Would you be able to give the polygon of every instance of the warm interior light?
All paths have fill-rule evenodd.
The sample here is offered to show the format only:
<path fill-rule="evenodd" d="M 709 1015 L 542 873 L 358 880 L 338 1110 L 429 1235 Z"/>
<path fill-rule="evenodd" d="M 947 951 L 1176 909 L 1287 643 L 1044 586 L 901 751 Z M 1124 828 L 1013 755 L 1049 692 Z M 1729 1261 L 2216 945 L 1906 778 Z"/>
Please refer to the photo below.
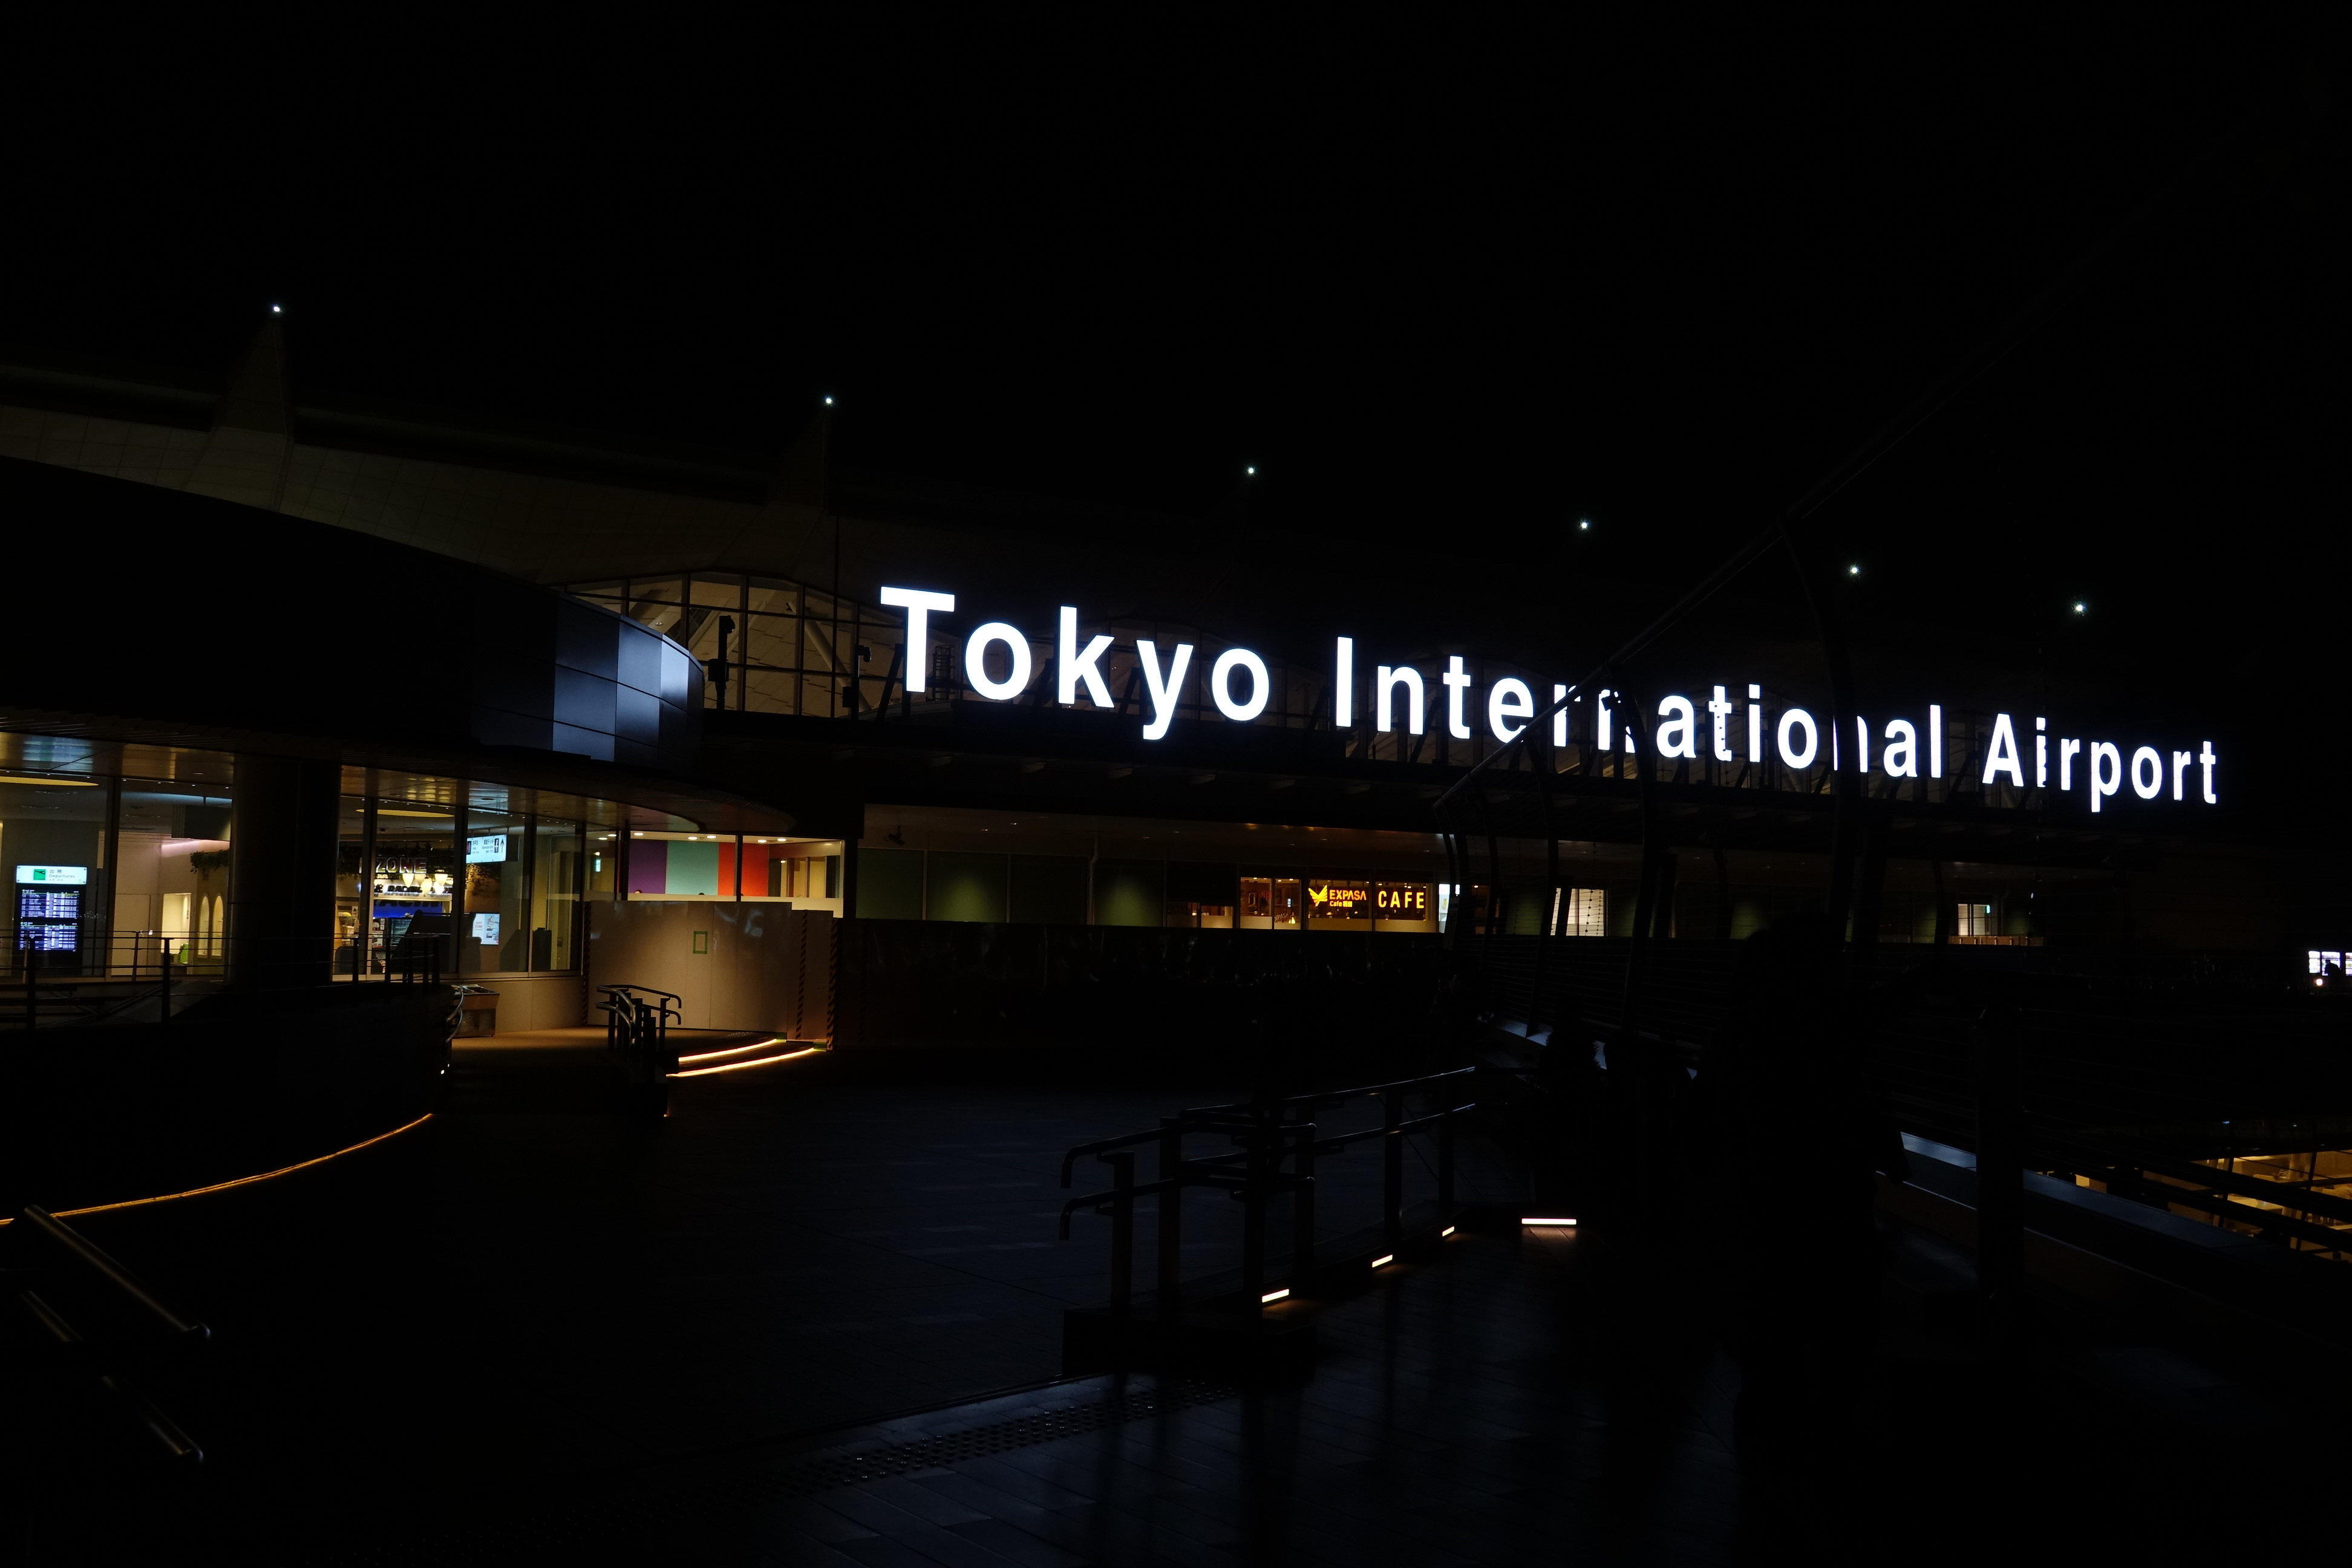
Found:
<path fill-rule="evenodd" d="M 673 1078 L 701 1076 L 761 1067 L 800 1058 L 817 1053 L 823 1047 L 811 1047 L 800 1050 L 774 1057 L 672 1073 L 667 1076 Z"/>
<path fill-rule="evenodd" d="M 378 806 L 376 814 L 380 816 L 390 816 L 428 818 L 448 821 L 452 814 L 445 810 L 408 810 Z"/>
<path fill-rule="evenodd" d="M 0 784 L 13 784 L 47 785 L 65 787 L 98 787 L 96 781 L 84 779 L 34 775 L 0 775 Z"/>
<path fill-rule="evenodd" d="M 1441 1238 L 1450 1237 L 1455 1234 L 1457 1226 L 1449 1226 L 1443 1228 L 1441 1232 Z"/>
<path fill-rule="evenodd" d="M 1573 1217 L 1523 1217 L 1520 1223 L 1525 1226 L 1549 1226 L 1574 1227 L 1578 1222 Z"/>
<path fill-rule="evenodd" d="M 1383 1267 L 1395 1261 L 1394 1254 L 1381 1256 L 1372 1260 L 1370 1267 L 1375 1269 Z"/>
<path fill-rule="evenodd" d="M 1286 1287 L 1263 1294 L 1260 1299 L 1262 1304 L 1270 1304 L 1288 1298 L 1291 1292 L 1289 1288 Z"/>

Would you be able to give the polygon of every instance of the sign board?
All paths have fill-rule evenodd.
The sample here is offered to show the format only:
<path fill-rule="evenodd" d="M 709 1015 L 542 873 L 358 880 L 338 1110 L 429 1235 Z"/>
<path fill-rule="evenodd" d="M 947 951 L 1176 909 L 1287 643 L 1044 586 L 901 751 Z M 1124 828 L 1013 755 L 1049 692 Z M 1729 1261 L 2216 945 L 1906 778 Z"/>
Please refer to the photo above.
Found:
<path fill-rule="evenodd" d="M 486 946 L 497 945 L 500 939 L 500 916 L 497 913 L 477 913 L 472 918 L 472 932 L 479 943 Z"/>
<path fill-rule="evenodd" d="M 16 867 L 16 881 L 20 884 L 61 885 L 68 886 L 86 885 L 89 879 L 88 868 L 77 866 L 20 865 Z"/>
<path fill-rule="evenodd" d="M 1422 737 L 1439 722 L 1450 742 L 1472 742 L 1482 729 L 1502 745 L 1548 720 L 1549 746 L 1651 758 L 1669 767 L 1712 763 L 1759 779 L 1759 787 L 1818 794 L 1820 773 L 1853 772 L 1882 777 L 1888 795 L 1907 780 L 1917 800 L 1932 779 L 2075 799 L 2095 815 L 2132 799 L 2186 809 L 2220 804 L 2223 761 L 2211 741 L 2175 724 L 2168 733 L 2120 732 L 2090 717 L 2018 710 L 1951 715 L 1922 693 L 1872 713 L 1808 710 L 1727 670 L 1725 679 L 1679 691 L 1585 690 L 1535 675 L 1474 671 L 1465 654 L 1445 655 L 1442 668 L 1377 662 L 1387 649 L 1373 641 L 1360 660 L 1355 637 L 1335 637 L 1328 681 L 1330 726 L 1350 731 L 1364 718 L 1375 733 Z M 964 683 L 984 701 L 1019 702 L 1049 674 L 1055 704 L 1125 713 L 1129 697 L 1112 701 L 1113 685 L 1133 696 L 1144 742 L 1163 741 L 1180 716 L 1251 724 L 1266 713 L 1276 685 L 1265 658 L 1248 647 L 1207 648 L 1137 635 L 1126 647 L 1108 631 L 1084 637 L 1079 606 L 1062 605 L 1051 639 L 1001 620 L 976 625 L 964 639 Z M 930 616 L 955 613 L 955 593 L 883 585 L 879 602 L 904 611 L 907 647 L 930 646 Z M 925 694 L 929 659 L 908 661 L 905 690 Z"/>
<path fill-rule="evenodd" d="M 1375 910 L 1379 919 L 1409 921 L 1427 921 L 1432 915 L 1433 887 L 1429 883 L 1382 883 L 1376 884 L 1374 894 Z"/>
<path fill-rule="evenodd" d="M 508 858 L 508 835 L 502 833 L 467 837 L 467 864 L 504 863 Z"/>
<path fill-rule="evenodd" d="M 1307 884 L 1309 916 L 1320 920 L 1369 920 L 1372 918 L 1372 886 L 1370 882 L 1357 880 L 1311 879 Z"/>

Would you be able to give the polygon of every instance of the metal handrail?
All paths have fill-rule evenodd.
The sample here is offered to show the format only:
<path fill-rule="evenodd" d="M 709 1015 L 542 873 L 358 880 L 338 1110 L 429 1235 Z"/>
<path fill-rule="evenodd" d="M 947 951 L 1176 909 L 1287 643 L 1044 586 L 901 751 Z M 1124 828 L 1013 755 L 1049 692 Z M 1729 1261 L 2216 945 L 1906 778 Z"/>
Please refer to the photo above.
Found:
<path fill-rule="evenodd" d="M 1457 1104 L 1444 1095 L 1437 1110 L 1412 1119 L 1403 1114 L 1405 1096 L 1459 1082 L 1479 1069 L 1471 1067 L 1414 1079 L 1323 1093 L 1189 1110 L 1163 1120 L 1160 1128 L 1076 1145 L 1063 1156 L 1060 1185 L 1068 1188 L 1076 1159 L 1090 1153 L 1113 1167 L 1113 1190 L 1067 1200 L 1059 1210 L 1057 1237 L 1068 1240 L 1072 1215 L 1082 1210 L 1108 1214 L 1113 1219 L 1111 1311 L 1121 1316 L 1131 1310 L 1134 1205 L 1139 1197 L 1160 1198 L 1158 1296 L 1165 1310 L 1181 1300 L 1181 1236 L 1183 1188 L 1197 1186 L 1222 1190 L 1246 1205 L 1241 1275 L 1244 1303 L 1260 1295 L 1265 1274 L 1265 1203 L 1286 1192 L 1293 1199 L 1292 1270 L 1302 1278 L 1314 1268 L 1316 1160 L 1374 1137 L 1384 1141 L 1382 1235 L 1391 1255 L 1404 1242 L 1403 1146 L 1407 1136 L 1433 1131 L 1438 1139 L 1439 1210 L 1454 1206 L 1454 1118 L 1476 1110 L 1475 1100 Z M 1368 1097 L 1382 1100 L 1386 1113 L 1380 1127 L 1324 1137 L 1304 1112 Z M 1183 1153 L 1184 1138 L 1204 1132 L 1224 1133 L 1244 1146 L 1234 1153 L 1192 1160 Z M 1159 1176 L 1149 1183 L 1135 1182 L 1133 1149 L 1149 1142 L 1159 1144 Z"/>
<path fill-rule="evenodd" d="M 16 1291 L 19 1303 L 48 1336 L 59 1352 L 73 1362 L 97 1363 L 99 1384 L 121 1403 L 138 1424 L 145 1427 L 173 1461 L 193 1464 L 203 1462 L 204 1449 L 182 1426 L 109 1363 L 127 1347 L 89 1339 L 54 1305 L 29 1289 Z M 46 1237 L 167 1332 L 166 1345 L 193 1346 L 209 1341 L 209 1328 L 173 1310 L 116 1259 L 46 1211 L 29 1204 L 19 1211 L 27 1227 Z"/>
<path fill-rule="evenodd" d="M 200 1342 L 209 1337 L 209 1329 L 202 1322 L 183 1319 L 118 1261 L 44 1209 L 27 1204 L 21 1211 L 21 1217 L 157 1321 L 168 1332 Z"/>

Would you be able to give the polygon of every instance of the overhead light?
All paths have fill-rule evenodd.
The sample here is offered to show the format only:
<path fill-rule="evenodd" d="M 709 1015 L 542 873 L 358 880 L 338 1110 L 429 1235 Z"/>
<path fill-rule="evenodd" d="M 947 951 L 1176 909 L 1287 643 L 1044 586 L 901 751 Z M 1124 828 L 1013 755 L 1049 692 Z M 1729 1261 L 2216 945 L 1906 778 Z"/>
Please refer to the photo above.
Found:
<path fill-rule="evenodd" d="M 378 816 L 393 816 L 445 820 L 449 820 L 452 815 L 447 811 L 410 810 L 377 807 Z"/>
<path fill-rule="evenodd" d="M 1395 1262 L 1395 1255 L 1390 1254 L 1374 1258 L 1371 1262 L 1370 1267 L 1376 1269 Z"/>
<path fill-rule="evenodd" d="M 1456 1231 L 1456 1226 L 1449 1225 L 1441 1230 L 1441 1238 L 1453 1236 Z"/>
<path fill-rule="evenodd" d="M 1288 1298 L 1292 1292 L 1289 1288 L 1286 1287 L 1262 1294 L 1260 1299 L 1262 1305 L 1270 1304 Z"/>
<path fill-rule="evenodd" d="M 98 787 L 97 781 L 83 779 L 33 775 L 0 775 L 0 784 L 12 784 L 50 785 L 63 787 Z"/>
<path fill-rule="evenodd" d="M 1520 1222 L 1523 1226 L 1555 1227 L 1575 1227 L 1578 1222 L 1573 1217 L 1523 1217 Z"/>
<path fill-rule="evenodd" d="M 1849 569 L 1849 574 L 1853 576 L 1858 576 L 1860 571 L 1858 564 L 1850 564 Z"/>

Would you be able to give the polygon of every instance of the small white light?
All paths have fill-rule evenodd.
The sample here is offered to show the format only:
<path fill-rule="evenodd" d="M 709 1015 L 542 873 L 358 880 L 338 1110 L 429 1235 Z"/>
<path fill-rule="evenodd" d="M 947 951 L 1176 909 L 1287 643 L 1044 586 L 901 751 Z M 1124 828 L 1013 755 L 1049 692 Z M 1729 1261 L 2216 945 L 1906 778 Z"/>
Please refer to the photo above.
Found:
<path fill-rule="evenodd" d="M 1396 1258 L 1392 1254 L 1381 1256 L 1372 1260 L 1370 1267 L 1376 1269 L 1394 1262 Z"/>
<path fill-rule="evenodd" d="M 1849 567 L 1849 575 L 1859 575 L 1859 568 L 1858 564 L 1851 564 Z"/>
<path fill-rule="evenodd" d="M 2074 609 L 2076 614 L 2083 614 L 2086 612 L 2086 606 L 2084 603 L 2081 602 L 2076 602 L 2074 605 Z"/>
<path fill-rule="evenodd" d="M 272 313 L 282 313 L 282 305 L 274 304 L 270 307 Z"/>
<path fill-rule="evenodd" d="M 1441 1232 L 1441 1238 L 1450 1237 L 1456 1233 L 1456 1227 L 1453 1226 L 1447 1226 Z"/>
<path fill-rule="evenodd" d="M 1262 1304 L 1270 1304 L 1288 1298 L 1291 1292 L 1289 1288 L 1286 1287 L 1263 1294 L 1260 1299 Z"/>
<path fill-rule="evenodd" d="M 828 395 L 824 397 L 824 404 L 829 406 L 834 404 L 834 399 L 832 395 Z"/>
<path fill-rule="evenodd" d="M 1580 531 L 1589 531 L 1590 524 L 1589 521 L 1580 521 L 1579 527 Z"/>
<path fill-rule="evenodd" d="M 1255 469 L 1254 466 L 1245 466 L 1245 477 L 1255 477 Z"/>
<path fill-rule="evenodd" d="M 1573 1217 L 1523 1217 L 1520 1222 L 1523 1226 L 1548 1226 L 1574 1227 L 1578 1222 Z"/>

